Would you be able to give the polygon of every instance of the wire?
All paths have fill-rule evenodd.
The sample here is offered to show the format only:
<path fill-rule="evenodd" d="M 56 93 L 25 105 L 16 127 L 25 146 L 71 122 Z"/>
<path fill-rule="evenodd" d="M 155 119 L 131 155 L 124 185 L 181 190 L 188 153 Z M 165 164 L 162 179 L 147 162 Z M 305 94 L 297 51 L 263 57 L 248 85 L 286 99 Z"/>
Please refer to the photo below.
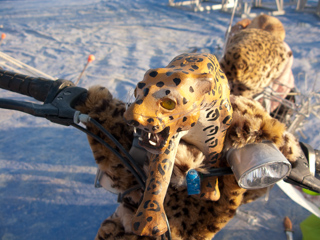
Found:
<path fill-rule="evenodd" d="M 215 176 L 232 175 L 233 173 L 232 169 L 229 167 L 225 167 L 221 168 L 212 168 L 210 169 L 208 174 L 202 174 L 203 179 L 204 178 L 214 176 Z"/>
<path fill-rule="evenodd" d="M 136 178 L 138 182 L 142 188 L 143 190 L 145 187 L 145 181 L 138 175 L 136 171 L 128 162 L 123 156 L 107 143 L 101 138 L 82 127 L 77 124 L 73 123 L 75 124 L 70 124 L 74 127 L 85 133 L 90 136 L 97 140 L 100 143 L 106 147 L 116 155 L 122 162 L 132 173 Z"/>
<path fill-rule="evenodd" d="M 101 130 L 110 140 L 114 142 L 119 149 L 123 152 L 130 162 L 131 166 L 132 164 L 133 166 L 139 175 L 143 182 L 146 182 L 146 177 L 144 173 L 140 167 L 138 166 L 137 165 L 135 161 L 129 153 L 124 148 L 113 135 L 106 130 L 103 126 L 94 119 L 90 117 L 88 121 L 92 123 Z"/>
<path fill-rule="evenodd" d="M 166 233 L 161 236 L 166 235 L 168 240 L 169 240 L 173 239 L 171 237 L 171 231 L 167 216 L 166 215 L 165 213 L 166 222 L 168 229 Z"/>

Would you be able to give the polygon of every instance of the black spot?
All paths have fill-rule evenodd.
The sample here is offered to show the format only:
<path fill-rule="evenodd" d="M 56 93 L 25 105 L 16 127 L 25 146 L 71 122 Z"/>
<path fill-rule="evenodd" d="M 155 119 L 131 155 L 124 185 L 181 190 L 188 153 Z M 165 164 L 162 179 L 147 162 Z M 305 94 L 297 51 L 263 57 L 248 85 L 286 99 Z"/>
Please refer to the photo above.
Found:
<path fill-rule="evenodd" d="M 191 127 L 194 127 L 196 123 L 194 121 L 191 125 Z"/>
<path fill-rule="evenodd" d="M 170 152 L 169 148 L 168 150 L 167 148 L 164 153 L 168 155 Z"/>
<path fill-rule="evenodd" d="M 220 115 L 219 110 L 217 109 L 215 109 L 213 114 L 211 115 L 211 119 L 208 119 L 208 121 L 214 121 L 218 119 Z"/>
<path fill-rule="evenodd" d="M 139 89 L 141 89 L 147 84 L 143 83 L 139 82 L 141 83 L 137 83 L 139 84 L 137 85 Z"/>
<path fill-rule="evenodd" d="M 184 123 L 187 119 L 187 117 L 184 117 L 183 120 Z"/>
<path fill-rule="evenodd" d="M 231 115 L 229 115 L 223 120 L 223 124 L 225 124 L 231 119 Z"/>
<path fill-rule="evenodd" d="M 189 212 L 188 208 L 182 208 L 182 210 L 184 214 L 184 215 L 189 216 Z"/>
<path fill-rule="evenodd" d="M 147 123 L 151 123 L 155 121 L 154 120 L 153 118 L 149 118 L 147 121 L 149 122 Z"/>
<path fill-rule="evenodd" d="M 155 126 L 154 127 L 153 125 L 152 130 L 155 131 L 159 129 L 159 126 L 157 125 Z"/>
<path fill-rule="evenodd" d="M 151 222 L 153 218 L 152 217 L 148 217 L 147 220 L 149 222 Z"/>
<path fill-rule="evenodd" d="M 209 71 L 212 71 L 214 67 L 213 67 L 212 63 L 208 63 L 207 66 Z"/>
<path fill-rule="evenodd" d="M 141 98 L 139 101 L 138 99 L 135 103 L 139 105 L 141 105 L 143 101 Z"/>
<path fill-rule="evenodd" d="M 186 229 L 186 224 L 183 220 L 182 222 L 182 226 L 185 231 Z"/>
<path fill-rule="evenodd" d="M 188 74 L 190 73 L 186 71 L 182 71 L 183 73 Z"/>
<path fill-rule="evenodd" d="M 182 128 L 178 128 L 177 131 L 177 132 L 181 132 L 182 130 Z"/>
<path fill-rule="evenodd" d="M 167 71 L 166 76 L 170 76 L 174 73 L 172 72 L 168 72 Z"/>
<path fill-rule="evenodd" d="M 213 224 L 211 225 L 207 225 L 207 230 L 208 230 L 213 233 L 217 232 L 219 230 L 221 229 Z"/>
<path fill-rule="evenodd" d="M 165 174 L 165 172 L 160 164 L 158 166 L 158 170 L 160 174 L 164 176 Z"/>
<path fill-rule="evenodd" d="M 183 98 L 183 104 L 187 104 L 188 102 L 189 101 L 185 98 Z"/>
<path fill-rule="evenodd" d="M 158 73 L 157 71 L 153 71 L 149 73 L 149 76 L 154 77 L 155 77 L 159 74 Z"/>
<path fill-rule="evenodd" d="M 114 221 L 106 219 L 106 220 L 103 221 L 102 226 L 106 226 L 108 224 L 112 224 L 116 226 L 118 225 L 114 222 Z"/>
<path fill-rule="evenodd" d="M 175 118 L 173 116 L 169 116 L 169 119 L 172 120 Z"/>
<path fill-rule="evenodd" d="M 192 94 L 194 91 L 193 87 L 191 86 L 190 85 L 189 90 Z"/>
<path fill-rule="evenodd" d="M 143 91 L 145 98 L 147 96 L 149 92 L 149 88 L 145 88 Z"/>
<path fill-rule="evenodd" d="M 197 61 L 197 58 L 195 57 L 190 57 L 186 58 L 186 61 L 190 62 L 194 62 Z"/>
<path fill-rule="evenodd" d="M 164 84 L 161 80 L 160 82 L 156 83 L 156 86 L 161 88 Z"/>
<path fill-rule="evenodd" d="M 170 90 L 166 90 L 165 93 L 166 95 L 170 94 L 171 91 Z"/>
<path fill-rule="evenodd" d="M 137 217 L 141 216 L 143 213 L 144 212 L 139 212 L 137 215 Z"/>
<path fill-rule="evenodd" d="M 155 235 L 160 231 L 158 228 L 158 226 L 155 226 L 152 231 L 152 234 Z"/>
<path fill-rule="evenodd" d="M 195 65 L 192 65 L 191 67 L 196 70 L 200 68 L 199 67 Z"/>
<path fill-rule="evenodd" d="M 101 155 L 103 156 L 96 157 L 95 159 L 97 163 L 101 163 L 104 159 L 105 161 L 105 156 Z"/>
<path fill-rule="evenodd" d="M 147 209 L 150 202 L 150 200 L 147 200 L 144 204 L 143 208 L 144 206 L 144 209 Z"/>
<path fill-rule="evenodd" d="M 177 87 L 181 82 L 181 79 L 179 78 L 174 78 L 173 80 Z"/>
<path fill-rule="evenodd" d="M 134 229 L 137 231 L 139 229 L 140 223 L 141 222 L 135 222 L 133 225 Z"/>
<path fill-rule="evenodd" d="M 125 110 L 123 109 L 116 108 L 113 112 L 112 115 L 113 119 L 114 118 L 120 115 L 124 115 L 123 114 Z"/>
<path fill-rule="evenodd" d="M 176 210 L 179 209 L 180 206 L 179 205 L 175 205 L 171 207 L 172 210 Z"/>
<path fill-rule="evenodd" d="M 209 118 L 211 114 L 212 114 L 214 110 L 211 110 L 211 111 L 207 113 L 206 118 Z"/>

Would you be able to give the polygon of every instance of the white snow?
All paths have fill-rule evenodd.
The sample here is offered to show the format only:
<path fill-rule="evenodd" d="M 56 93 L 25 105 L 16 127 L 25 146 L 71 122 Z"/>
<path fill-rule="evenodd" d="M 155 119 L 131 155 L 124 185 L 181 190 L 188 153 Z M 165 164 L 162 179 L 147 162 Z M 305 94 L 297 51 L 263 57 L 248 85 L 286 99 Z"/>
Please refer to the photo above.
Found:
<path fill-rule="evenodd" d="M 17 59 L 54 77 L 75 81 L 86 63 L 89 54 L 93 54 L 96 60 L 89 65 L 80 83 L 83 88 L 98 84 L 105 86 L 118 98 L 126 100 L 137 82 L 141 80 L 146 70 L 164 66 L 175 56 L 183 52 L 194 50 L 219 54 L 219 48 L 223 48 L 224 36 L 230 21 L 230 15 L 219 11 L 205 12 L 193 12 L 170 7 L 167 0 L 67 0 L 2 1 L 0 3 L 0 33 L 6 33 L 7 37 L 0 46 L 0 50 Z M 113 213 L 117 205 L 116 196 L 101 189 L 95 189 L 93 185 L 96 166 L 85 135 L 74 129 L 56 125 L 44 119 L 37 118 L 18 112 L 0 109 L 0 239 L 93 239 L 102 221 Z M 302 239 L 298 224 L 310 214 L 293 202 L 280 191 L 277 186 L 271 190 L 270 200 L 266 202 L 262 199 L 242 207 L 242 211 L 248 212 L 257 219 L 249 223 L 236 216 L 214 239 L 285 239 L 282 223 L 284 217 L 289 216 L 293 222 L 294 232 L 294 239 Z M 309 13 L 296 12 L 294 6 L 285 5 L 286 14 L 278 17 L 284 24 L 286 31 L 286 41 L 293 51 L 294 57 L 293 71 L 299 88 L 304 90 L 303 81 L 307 73 L 308 91 L 314 80 L 319 81 L 320 67 L 320 19 Z M 305 125 L 306 142 L 320 149 L 319 119 L 311 117 Z M 21 100 L 31 100 L 8 91 L 0 90 L 0 97 Z M 234 23 L 240 19 L 235 17 Z"/>

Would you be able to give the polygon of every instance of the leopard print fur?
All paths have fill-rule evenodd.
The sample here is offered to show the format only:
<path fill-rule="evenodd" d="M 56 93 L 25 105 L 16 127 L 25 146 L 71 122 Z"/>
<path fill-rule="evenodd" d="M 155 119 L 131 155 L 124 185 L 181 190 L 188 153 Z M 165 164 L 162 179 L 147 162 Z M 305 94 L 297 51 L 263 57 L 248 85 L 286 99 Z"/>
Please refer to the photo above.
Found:
<path fill-rule="evenodd" d="M 284 42 L 267 31 L 255 28 L 246 28 L 236 33 L 229 39 L 224 55 L 220 61 L 221 67 L 225 73 L 229 81 L 232 94 L 244 96 L 250 98 L 263 91 L 264 87 L 268 86 L 281 75 L 289 60 L 292 55 L 292 52 L 287 50 Z"/>
<path fill-rule="evenodd" d="M 219 157 L 222 150 L 226 131 L 232 120 L 232 110 L 229 99 L 229 89 L 228 82 L 215 56 L 210 54 L 181 54 L 173 59 L 166 68 L 150 69 L 145 75 L 143 81 L 139 82 L 135 90 L 136 101 L 130 105 L 124 115 L 128 123 L 140 130 L 139 144 L 152 154 L 150 162 L 150 173 L 147 180 L 147 186 L 137 214 L 133 219 L 133 229 L 136 234 L 143 235 L 160 235 L 167 231 L 166 221 L 163 203 L 171 176 L 178 144 L 182 139 L 198 147 L 206 156 L 207 167 L 219 167 Z M 220 195 L 217 178 L 213 177 L 205 180 L 201 186 L 201 197 L 212 200 L 218 200 Z"/>
<path fill-rule="evenodd" d="M 164 209 L 168 218 L 172 234 L 172 239 L 206 239 L 210 239 L 232 219 L 236 210 L 241 204 L 252 201 L 263 194 L 265 190 L 246 190 L 239 187 L 233 176 L 224 176 L 219 178 L 220 199 L 214 202 L 200 198 L 195 195 L 188 196 L 186 188 L 185 176 L 191 168 L 204 173 L 208 171 L 205 162 L 205 155 L 194 146 L 186 143 L 182 140 L 178 146 L 169 187 L 164 202 Z M 231 96 L 230 100 L 233 108 L 233 121 L 226 134 L 225 143 L 222 153 L 222 163 L 227 164 L 224 160 L 225 154 L 231 147 L 238 148 L 249 143 L 256 143 L 266 140 L 272 141 L 292 164 L 300 153 L 300 148 L 294 137 L 285 131 L 284 125 L 271 118 L 256 101 L 240 97 Z M 76 106 L 82 113 L 86 113 L 98 121 L 120 141 L 127 150 L 131 147 L 133 128 L 127 125 L 123 117 L 125 106 L 121 101 L 114 99 L 108 90 L 102 87 L 93 87 L 89 89 L 87 99 Z M 106 219 L 102 224 L 96 236 L 96 240 L 109 239 L 162 239 L 158 236 L 138 236 L 132 232 L 131 219 L 136 213 L 142 193 L 140 189 L 126 196 L 113 215 Z M 97 164 L 110 178 L 110 192 L 121 192 L 137 184 L 133 176 L 111 152 L 99 143 L 88 136 L 89 142 Z M 88 123 L 86 127 L 109 142 L 95 127 Z M 148 160 L 143 169 L 148 173 Z"/>

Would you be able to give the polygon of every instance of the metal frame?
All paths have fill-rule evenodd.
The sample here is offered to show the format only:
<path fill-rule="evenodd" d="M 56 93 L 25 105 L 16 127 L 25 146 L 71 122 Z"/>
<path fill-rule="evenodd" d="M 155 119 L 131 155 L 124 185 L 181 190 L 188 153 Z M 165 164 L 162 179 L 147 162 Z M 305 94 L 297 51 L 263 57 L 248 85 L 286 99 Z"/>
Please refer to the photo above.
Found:
<path fill-rule="evenodd" d="M 311 7 L 311 5 L 307 5 L 307 1 L 309 0 L 297 0 L 297 5 L 296 10 L 299 11 L 313 13 L 320 17 L 320 0 L 318 0 L 317 6 L 312 5 Z"/>
<path fill-rule="evenodd" d="M 263 11 L 256 13 L 251 12 L 252 9 L 259 9 L 266 10 L 265 14 L 276 16 L 285 14 L 284 8 L 284 4 L 283 0 L 277 0 L 273 3 L 269 2 L 265 3 L 264 4 L 262 0 L 240 0 L 237 6 L 236 10 L 235 15 L 242 18 L 252 18 L 257 16 L 264 12 Z M 222 11 L 231 13 L 230 12 L 230 10 L 226 10 L 222 9 Z"/>
<path fill-rule="evenodd" d="M 262 9 L 267 10 L 266 14 L 271 15 L 281 15 L 285 14 L 284 7 L 284 0 L 277 0 L 273 3 L 268 2 L 263 4 L 263 0 L 240 0 L 237 5 L 235 0 L 223 0 L 219 1 L 209 0 L 190 0 L 182 1 L 184 0 L 177 1 L 173 0 L 169 0 L 169 6 L 175 7 L 188 8 L 194 11 L 203 11 L 220 10 L 227 13 L 232 13 L 233 8 L 236 7 L 235 15 L 244 18 L 252 18 L 262 13 L 253 13 L 250 11 L 254 8 L 258 8 Z M 308 1 L 306 0 L 297 0 L 300 1 Z"/>
<path fill-rule="evenodd" d="M 232 8 L 234 7 L 234 0 L 220 0 L 222 1 L 216 0 L 190 0 L 182 1 L 184 0 L 177 1 L 173 0 L 169 0 L 169 6 L 176 7 L 180 7 L 184 8 L 188 7 L 192 10 L 196 12 L 199 11 L 205 11 L 218 10 Z"/>

